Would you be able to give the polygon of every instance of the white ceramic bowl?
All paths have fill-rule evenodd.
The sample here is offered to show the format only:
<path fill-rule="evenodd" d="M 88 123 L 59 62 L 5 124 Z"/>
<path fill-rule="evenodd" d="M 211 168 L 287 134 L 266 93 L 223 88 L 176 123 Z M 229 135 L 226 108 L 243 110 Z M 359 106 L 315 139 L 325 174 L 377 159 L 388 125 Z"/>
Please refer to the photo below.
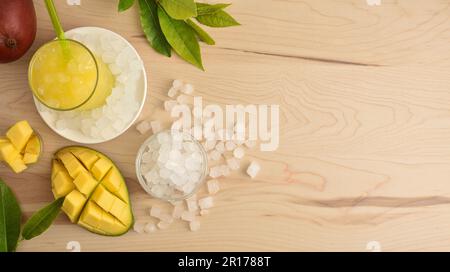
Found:
<path fill-rule="evenodd" d="M 106 139 L 101 139 L 89 137 L 82 133 L 77 131 L 71 130 L 58 130 L 54 124 L 44 115 L 38 109 L 45 106 L 41 103 L 33 96 L 35 104 L 41 117 L 48 126 L 59 135 L 67 139 L 78 143 L 85 144 L 95 144 L 104 142 L 109 141 L 119 136 L 131 127 L 136 120 L 139 116 L 143 108 L 146 99 L 147 91 L 147 77 L 145 69 L 142 60 L 137 52 L 133 46 L 124 38 L 118 34 L 109 30 L 103 28 L 93 27 L 78 27 L 70 30 L 66 32 L 66 35 L 71 36 L 71 35 L 80 34 L 84 35 L 88 34 L 95 35 L 110 35 L 120 39 L 125 42 L 126 46 L 130 48 L 136 54 L 137 58 L 141 61 L 142 65 L 141 69 L 142 75 L 137 85 L 138 90 L 137 95 L 139 99 L 139 108 L 129 123 L 125 125 L 124 129 L 111 137 Z"/>

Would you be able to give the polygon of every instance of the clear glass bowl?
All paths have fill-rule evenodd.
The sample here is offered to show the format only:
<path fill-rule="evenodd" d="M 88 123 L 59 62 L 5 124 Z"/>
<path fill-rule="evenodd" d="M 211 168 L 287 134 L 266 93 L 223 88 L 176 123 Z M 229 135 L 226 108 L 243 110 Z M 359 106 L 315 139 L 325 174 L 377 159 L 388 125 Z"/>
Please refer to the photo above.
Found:
<path fill-rule="evenodd" d="M 142 168 L 143 164 L 142 160 L 143 154 L 149 150 L 148 146 L 154 139 L 155 141 L 158 134 L 164 133 L 168 133 L 172 138 L 171 130 L 166 130 L 158 133 L 154 134 L 147 139 L 141 146 L 138 151 L 135 164 L 137 177 L 140 184 L 147 193 L 152 196 L 159 199 L 167 201 L 178 201 L 186 199 L 195 194 L 199 189 L 205 182 L 208 172 L 208 163 L 207 154 L 204 148 L 194 137 L 187 133 L 183 133 L 183 142 L 191 142 L 195 144 L 198 148 L 200 152 L 202 157 L 202 161 L 201 174 L 195 186 L 191 192 L 184 194 L 179 194 L 168 196 L 159 196 L 154 194 L 151 190 L 152 186 L 147 183 Z"/>

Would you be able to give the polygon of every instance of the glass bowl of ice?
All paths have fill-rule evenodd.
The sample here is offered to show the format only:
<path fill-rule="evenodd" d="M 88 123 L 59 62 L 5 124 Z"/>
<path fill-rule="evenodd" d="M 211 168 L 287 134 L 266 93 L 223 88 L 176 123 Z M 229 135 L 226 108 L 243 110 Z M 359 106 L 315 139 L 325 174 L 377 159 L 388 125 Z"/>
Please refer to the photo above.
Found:
<path fill-rule="evenodd" d="M 190 134 L 172 130 L 166 130 L 155 134 L 150 137 L 143 143 L 138 152 L 136 160 L 136 171 L 139 182 L 147 193 L 157 198 L 168 201 L 176 201 L 188 198 L 197 192 L 199 188 L 205 181 L 207 174 L 207 165 L 208 161 L 206 152 L 201 144 Z"/>

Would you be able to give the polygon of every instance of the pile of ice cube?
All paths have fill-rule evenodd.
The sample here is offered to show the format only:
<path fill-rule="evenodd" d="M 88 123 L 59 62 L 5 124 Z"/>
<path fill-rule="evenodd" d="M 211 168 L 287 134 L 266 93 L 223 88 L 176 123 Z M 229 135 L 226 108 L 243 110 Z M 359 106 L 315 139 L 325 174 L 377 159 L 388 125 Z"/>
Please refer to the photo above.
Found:
<path fill-rule="evenodd" d="M 140 106 L 140 102 L 138 86 L 139 81 L 142 75 L 142 64 L 140 59 L 133 49 L 127 45 L 124 41 L 115 35 L 109 34 L 96 35 L 88 34 L 68 33 L 67 38 L 76 40 L 87 46 L 97 57 L 101 57 L 103 61 L 109 68 L 116 80 L 110 96 L 106 98 L 106 103 L 101 107 L 95 109 L 82 111 L 75 110 L 71 111 L 56 111 L 41 105 L 38 108 L 44 118 L 51 126 L 59 131 L 64 131 L 67 135 L 67 130 L 75 134 L 80 133 L 89 139 L 108 140 L 121 133 L 132 121 Z"/>
<path fill-rule="evenodd" d="M 225 133 L 232 134 L 237 132 L 239 125 L 235 125 L 233 131 L 215 131 L 219 137 L 211 138 L 207 138 L 202 141 L 203 148 L 208 154 L 208 165 L 210 178 L 206 183 L 208 196 L 204 196 L 198 199 L 196 194 L 188 198 L 183 202 L 172 202 L 173 207 L 171 212 L 164 212 L 159 206 L 152 206 L 149 215 L 159 221 L 156 224 L 151 221 L 137 221 L 134 226 L 134 230 L 139 233 L 147 233 L 154 232 L 157 228 L 162 229 L 166 229 L 173 223 L 174 219 L 179 219 L 188 222 L 190 231 L 197 231 L 200 227 L 200 217 L 207 215 L 214 204 L 213 196 L 219 192 L 220 188 L 220 184 L 218 178 L 229 175 L 233 171 L 240 169 L 241 161 L 245 156 L 245 149 L 255 148 L 256 142 L 247 140 L 243 141 L 224 137 Z M 164 101 L 164 108 L 167 112 L 171 112 L 176 105 L 188 105 L 192 99 L 194 88 L 191 84 L 184 83 L 180 80 L 174 80 L 171 87 L 168 92 L 169 100 Z M 143 120 L 135 127 L 142 135 L 150 131 L 157 133 L 161 131 L 161 123 L 157 120 Z M 252 161 L 246 170 L 246 172 L 252 179 L 256 177 L 261 168 L 260 164 L 256 161 Z M 167 173 L 162 173 L 155 171 L 150 174 L 149 169 L 142 169 L 147 171 L 149 176 L 149 180 L 155 179 L 159 181 L 161 174 L 168 176 Z M 207 119 L 203 121 L 203 128 L 212 121 Z M 149 154 L 146 160 L 155 159 L 157 155 L 153 158 Z M 173 180 L 175 183 L 180 181 Z M 194 128 L 189 131 L 193 132 Z"/>
<path fill-rule="evenodd" d="M 157 197 L 169 199 L 181 199 L 192 193 L 203 179 L 206 173 L 207 160 L 200 145 L 190 136 L 177 131 L 163 131 L 156 134 L 149 139 L 141 156 L 141 172 L 144 178 L 146 190 Z"/>

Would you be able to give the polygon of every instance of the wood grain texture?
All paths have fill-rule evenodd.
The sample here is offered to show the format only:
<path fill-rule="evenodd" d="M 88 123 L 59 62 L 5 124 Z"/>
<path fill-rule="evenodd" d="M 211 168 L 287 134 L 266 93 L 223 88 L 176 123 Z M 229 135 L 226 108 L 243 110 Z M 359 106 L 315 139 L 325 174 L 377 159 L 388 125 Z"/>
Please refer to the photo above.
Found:
<path fill-rule="evenodd" d="M 243 167 L 252 159 L 258 160 L 264 168 L 253 182 L 242 172 L 220 180 L 223 189 L 215 198 L 216 205 L 203 220 L 200 232 L 189 232 L 185 223 L 178 222 L 168 229 L 147 235 L 141 235 L 131 232 L 122 237 L 112 238 L 94 235 L 70 223 L 62 214 L 54 226 L 42 236 L 20 244 L 20 251 L 66 251 L 67 241 L 79 241 L 83 251 L 217 251 L 221 250 L 326 251 L 348 250 L 365 252 L 368 241 L 378 241 L 384 251 L 416 250 L 450 250 L 450 45 L 450 2 L 446 0 L 382 0 L 381 6 L 368 6 L 365 0 L 235 0 L 229 10 L 243 26 L 226 29 L 208 29 L 217 42 L 216 46 L 202 46 L 206 72 L 202 72 L 176 57 L 167 58 L 157 54 L 149 47 L 140 29 L 136 7 L 122 14 L 117 14 L 116 1 L 82 1 L 82 6 L 70 6 L 59 0 L 57 6 L 64 28 L 95 26 L 108 28 L 126 37 L 136 48 L 144 60 L 149 79 L 149 95 L 141 118 L 154 118 L 160 115 L 162 102 L 172 79 L 179 78 L 194 83 L 197 93 L 208 102 L 221 104 L 262 103 L 280 105 L 280 148 L 274 152 L 251 151 Z M 27 64 L 36 48 L 53 36 L 49 19 L 41 0 L 35 2 L 39 23 L 38 35 L 33 47 L 26 56 L 17 62 L 0 66 L 0 129 L 4 130 L 15 121 L 27 118 L 45 140 L 44 155 L 39 164 L 20 175 L 13 174 L 4 167 L 0 167 L 0 175 L 15 191 L 27 216 L 52 198 L 50 187 L 50 158 L 55 150 L 72 143 L 56 135 L 42 122 L 33 105 L 31 93 L 27 85 Z M 110 142 L 92 146 L 112 157 L 125 175 L 131 194 L 134 211 L 138 220 L 149 220 L 146 209 L 156 202 L 143 192 L 135 178 L 134 159 L 139 145 L 148 135 L 141 135 L 132 127 L 126 134 Z"/>

